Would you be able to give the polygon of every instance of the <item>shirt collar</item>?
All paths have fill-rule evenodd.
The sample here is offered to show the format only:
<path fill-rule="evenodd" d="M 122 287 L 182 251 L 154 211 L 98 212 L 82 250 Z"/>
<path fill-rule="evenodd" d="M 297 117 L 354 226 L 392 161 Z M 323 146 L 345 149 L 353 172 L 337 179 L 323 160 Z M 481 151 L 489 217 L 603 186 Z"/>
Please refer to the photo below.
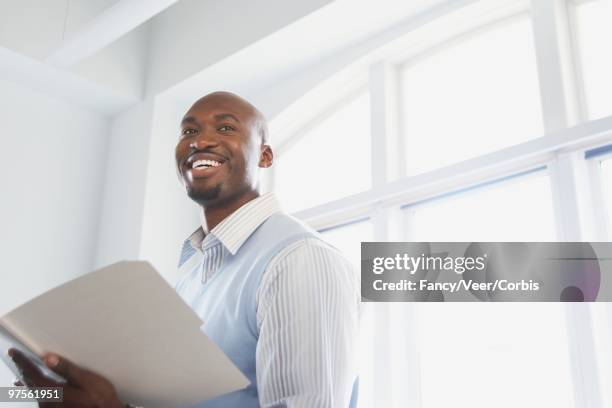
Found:
<path fill-rule="evenodd" d="M 208 233 L 213 236 L 224 245 L 229 252 L 234 255 L 255 230 L 266 220 L 275 213 L 280 211 L 280 205 L 274 193 L 270 192 L 260 196 L 248 202 L 228 216 Z M 207 236 L 201 225 L 184 241 L 179 267 L 183 263 L 197 251 L 201 251 L 202 243 Z"/>

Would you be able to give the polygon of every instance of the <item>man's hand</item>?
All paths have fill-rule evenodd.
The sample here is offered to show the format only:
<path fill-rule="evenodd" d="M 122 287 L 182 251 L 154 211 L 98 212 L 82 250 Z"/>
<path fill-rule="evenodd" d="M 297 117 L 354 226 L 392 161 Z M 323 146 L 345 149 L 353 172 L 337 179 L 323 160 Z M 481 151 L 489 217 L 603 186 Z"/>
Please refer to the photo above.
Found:
<path fill-rule="evenodd" d="M 63 387 L 63 403 L 49 402 L 39 403 L 39 406 L 47 408 L 62 407 L 120 408 L 125 406 L 119 399 L 113 384 L 103 377 L 93 372 L 80 367 L 68 360 L 55 354 L 47 353 L 43 357 L 46 366 L 67 380 L 67 384 L 62 384 L 48 378 L 22 353 L 15 349 L 9 349 L 9 355 L 22 372 L 27 387 Z"/>

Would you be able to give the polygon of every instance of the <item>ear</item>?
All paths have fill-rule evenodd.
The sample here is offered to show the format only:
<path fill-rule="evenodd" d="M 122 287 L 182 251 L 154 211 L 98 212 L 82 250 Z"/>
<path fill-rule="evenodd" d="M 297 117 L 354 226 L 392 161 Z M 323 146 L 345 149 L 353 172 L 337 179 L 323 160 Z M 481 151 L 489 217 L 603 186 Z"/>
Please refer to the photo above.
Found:
<path fill-rule="evenodd" d="M 272 166 L 273 160 L 273 152 L 271 146 L 270 146 L 266 144 L 262 144 L 261 146 L 261 150 L 259 163 L 259 167 L 266 168 Z"/>

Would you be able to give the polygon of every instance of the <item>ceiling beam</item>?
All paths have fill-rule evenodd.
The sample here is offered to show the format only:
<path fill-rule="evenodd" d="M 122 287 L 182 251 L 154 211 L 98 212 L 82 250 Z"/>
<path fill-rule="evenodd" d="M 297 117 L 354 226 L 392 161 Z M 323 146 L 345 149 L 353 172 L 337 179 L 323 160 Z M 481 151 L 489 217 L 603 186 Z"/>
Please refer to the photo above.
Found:
<path fill-rule="evenodd" d="M 25 87 L 100 113 L 106 116 L 113 116 L 139 101 L 136 97 L 118 93 L 102 86 L 98 85 L 65 70 L 50 66 L 32 58 L 24 56 L 8 49 L 0 47 L 0 79 L 13 82 Z"/>
<path fill-rule="evenodd" d="M 47 58 L 45 62 L 59 68 L 67 68 L 96 53 L 156 15 L 177 2 L 179 0 L 121 0 L 108 8 L 89 24 L 66 39 L 54 53 Z"/>

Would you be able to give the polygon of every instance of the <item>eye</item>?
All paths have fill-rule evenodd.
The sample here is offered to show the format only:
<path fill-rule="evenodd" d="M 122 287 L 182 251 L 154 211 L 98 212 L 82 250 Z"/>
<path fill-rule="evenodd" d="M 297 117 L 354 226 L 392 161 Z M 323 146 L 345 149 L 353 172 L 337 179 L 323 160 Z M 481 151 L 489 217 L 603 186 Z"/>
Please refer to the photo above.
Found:
<path fill-rule="evenodd" d="M 222 132 L 226 132 L 235 130 L 232 126 L 226 125 L 224 125 L 217 129 Z"/>
<path fill-rule="evenodd" d="M 195 129 L 191 128 L 186 128 L 182 130 L 181 133 L 182 136 L 187 136 L 195 134 L 197 131 Z"/>

